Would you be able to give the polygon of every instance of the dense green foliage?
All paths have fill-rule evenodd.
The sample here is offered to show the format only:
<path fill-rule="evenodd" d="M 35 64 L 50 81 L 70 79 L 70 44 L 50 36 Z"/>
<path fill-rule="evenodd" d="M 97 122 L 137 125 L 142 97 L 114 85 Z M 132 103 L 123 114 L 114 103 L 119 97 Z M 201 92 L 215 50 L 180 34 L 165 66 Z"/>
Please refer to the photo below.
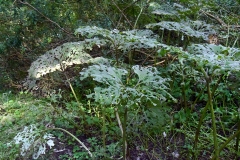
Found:
<path fill-rule="evenodd" d="M 239 111 L 240 45 L 240 2 L 232 0 L 189 1 L 141 0 L 58 0 L 54 1 L 42 0 L 18 0 L 12 1 L 0 0 L 1 33 L 0 42 L 0 159 L 143 159 L 238 159 L 240 155 L 240 116 Z"/>

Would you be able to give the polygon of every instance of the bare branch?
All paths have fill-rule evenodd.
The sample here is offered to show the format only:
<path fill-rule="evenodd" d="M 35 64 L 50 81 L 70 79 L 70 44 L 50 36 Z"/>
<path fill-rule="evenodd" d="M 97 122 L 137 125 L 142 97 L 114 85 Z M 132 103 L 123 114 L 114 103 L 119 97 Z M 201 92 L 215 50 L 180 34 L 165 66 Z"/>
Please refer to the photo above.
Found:
<path fill-rule="evenodd" d="M 236 29 L 240 29 L 240 25 L 228 25 L 221 19 L 217 16 L 215 16 L 211 14 L 208 12 L 202 11 L 204 10 L 201 10 L 199 11 L 206 15 L 216 20 L 217 20 L 217 22 L 221 24 L 223 27 Z"/>
<path fill-rule="evenodd" d="M 28 6 L 33 9 L 37 12 L 42 16 L 48 20 L 50 22 L 54 24 L 59 28 L 65 32 L 72 35 L 74 34 L 67 31 L 63 28 L 57 23 L 46 16 L 36 8 L 27 2 L 25 1 L 23 2 L 22 0 L 18 0 L 19 2 Z"/>

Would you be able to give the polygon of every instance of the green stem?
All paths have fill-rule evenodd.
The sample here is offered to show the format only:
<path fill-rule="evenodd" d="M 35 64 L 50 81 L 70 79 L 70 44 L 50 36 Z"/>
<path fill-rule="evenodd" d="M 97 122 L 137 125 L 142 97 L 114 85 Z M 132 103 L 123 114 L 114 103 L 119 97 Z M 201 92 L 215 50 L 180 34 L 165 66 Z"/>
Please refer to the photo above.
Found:
<path fill-rule="evenodd" d="M 228 143 L 236 137 L 239 137 L 240 135 L 240 129 L 238 130 L 236 130 L 238 131 L 234 133 L 236 134 L 234 134 L 226 140 L 226 141 L 219 149 L 219 151 L 221 151 L 225 148 Z"/>
<path fill-rule="evenodd" d="M 171 37 L 171 33 L 172 32 L 168 31 L 167 44 L 167 45 L 171 45 L 169 44 L 170 42 L 170 37 L 171 39 L 170 35 Z"/>
<path fill-rule="evenodd" d="M 118 52 L 119 51 L 115 50 L 116 56 L 116 63 L 118 64 L 116 64 L 119 68 L 119 57 Z"/>
<path fill-rule="evenodd" d="M 128 58 L 130 66 L 131 65 L 133 65 L 133 55 L 132 51 L 129 51 L 128 54 Z"/>
<path fill-rule="evenodd" d="M 213 106 L 212 99 L 212 94 L 210 88 L 210 84 L 209 80 L 206 80 L 207 82 L 208 97 L 208 101 L 211 113 L 212 124 L 213 126 L 212 125 L 213 129 L 213 135 L 214 143 L 215 155 L 217 160 L 219 159 L 219 148 L 217 138 L 217 132 L 215 118 Z"/>
<path fill-rule="evenodd" d="M 172 81 L 170 81 L 170 90 L 173 90 L 174 89 L 174 85 L 175 79 L 176 74 L 173 73 L 172 75 L 172 79 L 171 77 Z"/>
<path fill-rule="evenodd" d="M 182 85 L 181 85 L 183 97 L 184 104 L 184 108 L 186 111 L 187 107 L 187 100 L 186 95 L 185 84 L 184 73 L 181 74 L 183 74 L 182 77 Z M 183 70 L 183 72 L 184 72 L 184 71 Z"/>
<path fill-rule="evenodd" d="M 198 138 L 200 134 L 200 129 L 202 125 L 204 119 L 206 115 L 206 112 L 209 106 L 209 105 L 208 101 L 206 105 L 204 108 L 201 112 L 200 120 L 199 121 L 195 135 L 194 148 L 195 150 L 197 148 Z"/>
<path fill-rule="evenodd" d="M 227 30 L 227 37 L 225 46 L 228 46 L 229 36 L 229 31 L 230 27 L 228 27 Z"/>
<path fill-rule="evenodd" d="M 201 70 L 204 75 L 206 82 L 207 87 L 208 99 L 208 103 L 210 108 L 212 123 L 213 134 L 214 144 L 215 154 L 216 160 L 220 159 L 219 158 L 219 148 L 217 138 L 217 133 L 216 124 L 215 120 L 216 121 L 214 113 L 213 105 L 212 100 L 212 95 L 210 85 L 211 81 L 211 77 L 209 77 L 209 76 L 202 67 Z"/>
<path fill-rule="evenodd" d="M 186 50 L 188 45 L 190 41 L 190 37 L 188 36 L 186 36 L 187 40 L 184 41 L 184 45 L 183 50 Z"/>
<path fill-rule="evenodd" d="M 48 128 L 48 130 L 59 130 L 64 132 L 68 134 L 72 137 L 79 143 L 80 143 L 80 144 L 83 148 L 87 150 L 87 151 L 91 158 L 92 156 L 92 154 L 89 149 L 85 146 L 83 142 L 82 142 L 75 136 L 66 130 L 61 128 Z"/>
<path fill-rule="evenodd" d="M 207 103 L 203 110 L 202 110 L 199 122 L 197 128 L 195 135 L 194 148 L 195 149 L 197 148 L 198 138 L 200 134 L 200 130 L 204 119 L 206 115 L 206 112 L 209 106 L 209 105 L 208 101 Z M 218 80 L 216 85 L 213 87 L 212 91 L 212 95 L 214 95 L 217 88 L 218 88 L 220 81 L 221 83 L 222 77 L 225 75 L 221 75 Z M 203 89 L 202 91 L 204 91 Z"/>
<path fill-rule="evenodd" d="M 106 128 L 105 117 L 106 119 L 105 112 L 105 108 L 106 107 L 102 106 L 102 110 L 103 114 L 102 112 L 103 116 L 103 131 L 102 132 L 103 136 L 102 134 L 103 138 L 103 143 L 104 153 L 105 155 L 106 147 Z"/>
<path fill-rule="evenodd" d="M 232 46 L 233 49 L 238 41 L 239 37 L 237 37 Z"/>
<path fill-rule="evenodd" d="M 69 80 L 67 80 L 68 83 L 70 87 L 75 99 L 77 102 L 80 109 L 80 113 L 83 117 L 85 115 L 84 110 L 80 104 L 80 103 L 73 88 Z"/>
<path fill-rule="evenodd" d="M 161 38 L 160 42 L 163 43 L 164 33 L 164 28 L 162 31 Z M 160 34 L 160 33 L 159 32 L 159 34 Z"/>
<path fill-rule="evenodd" d="M 143 8 L 142 6 L 140 12 L 141 13 L 139 13 L 134 25 L 133 29 L 136 29 L 136 26 L 141 14 L 142 14 Z"/>
<path fill-rule="evenodd" d="M 239 133 L 236 139 L 236 143 L 235 150 L 237 154 L 239 150 L 239 145 L 240 135 Z M 238 131 L 240 131 L 240 118 L 238 116 Z"/>
<path fill-rule="evenodd" d="M 219 147 L 219 152 L 223 150 L 227 145 L 228 144 L 235 138 L 239 136 L 240 136 L 240 130 L 236 130 L 238 131 L 236 132 L 226 140 L 224 144 Z M 214 155 L 212 159 L 213 160 L 215 160 L 217 157 Z"/>
<path fill-rule="evenodd" d="M 83 117 L 84 119 L 84 115 L 85 115 L 83 107 L 81 106 L 79 101 L 73 88 L 66 73 L 64 73 L 65 76 L 68 84 L 69 84 L 71 90 L 74 96 L 75 100 L 76 100 L 78 105 L 80 109 L 80 113 Z M 62 64 L 60 64 L 62 69 L 63 71 L 64 69 L 64 68 Z"/>
<path fill-rule="evenodd" d="M 123 160 L 126 160 L 126 155 L 127 151 L 126 153 L 127 148 L 126 135 L 126 127 L 127 115 L 127 111 L 126 109 L 128 108 L 125 108 L 124 117 L 125 128 L 123 123 L 123 126 L 122 124 L 118 113 L 118 109 L 116 108 L 115 107 L 115 112 L 116 116 L 119 126 L 120 129 L 122 134 L 123 140 Z"/>
<path fill-rule="evenodd" d="M 126 137 L 126 131 L 127 117 L 127 107 L 125 107 L 124 115 L 123 128 L 123 160 L 126 160 L 127 150 L 127 146 L 126 139 L 127 135 Z"/>

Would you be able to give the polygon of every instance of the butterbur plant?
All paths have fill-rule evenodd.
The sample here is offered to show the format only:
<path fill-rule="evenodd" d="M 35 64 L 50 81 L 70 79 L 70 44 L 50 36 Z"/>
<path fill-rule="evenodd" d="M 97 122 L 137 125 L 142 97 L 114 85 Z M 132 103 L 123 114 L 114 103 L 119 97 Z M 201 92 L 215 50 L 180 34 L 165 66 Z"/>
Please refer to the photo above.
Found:
<path fill-rule="evenodd" d="M 165 46 L 157 41 L 158 36 L 155 34 L 150 30 L 138 30 L 138 29 L 126 31 L 120 31 L 116 29 L 112 30 L 109 30 L 97 27 L 85 26 L 87 27 L 79 27 L 75 32 L 75 33 L 87 38 L 98 38 L 105 42 L 110 48 L 113 52 L 114 57 L 118 65 L 123 55 L 128 54 L 129 59 L 131 62 L 132 53 L 133 49 L 135 51 L 139 49 L 145 49 L 149 50 L 159 48 Z"/>
<path fill-rule="evenodd" d="M 87 27 L 79 27 L 75 32 L 75 34 L 78 34 L 87 38 L 98 38 L 105 42 L 107 44 L 109 44 L 112 49 L 118 49 L 125 53 L 133 49 L 142 49 L 140 48 L 150 49 L 161 45 L 160 44 L 156 39 L 158 37 L 150 30 L 138 30 L 120 31 L 116 29 L 112 30 L 109 30 L 97 27 L 85 26 Z"/>
<path fill-rule="evenodd" d="M 167 90 L 169 89 L 168 84 L 169 79 L 160 77 L 160 74 L 155 67 L 144 67 L 137 65 L 133 66 L 130 71 L 120 68 L 113 67 L 108 65 L 99 64 L 90 66 L 84 69 L 80 73 L 80 79 L 82 80 L 88 77 L 92 77 L 94 81 L 95 81 L 101 84 L 94 88 L 94 93 L 87 95 L 87 99 L 88 98 L 94 99 L 97 103 L 106 107 L 110 105 L 115 105 L 116 111 L 122 109 L 124 110 L 123 124 L 119 119 L 118 112 L 116 112 L 116 116 L 118 120 L 119 126 L 122 132 L 123 140 L 123 151 L 124 159 L 126 159 L 126 151 L 127 147 L 126 142 L 126 132 L 127 114 L 128 108 L 137 105 L 148 102 L 155 106 L 157 105 L 154 100 L 158 100 L 163 103 L 169 97 L 175 101 L 175 99 L 169 94 Z"/>
<path fill-rule="evenodd" d="M 90 57 L 92 56 L 88 54 L 88 51 L 92 50 L 94 46 L 96 46 L 100 47 L 105 44 L 105 42 L 97 38 L 94 38 L 90 39 L 86 39 L 83 41 L 75 42 L 71 42 L 65 43 L 53 49 L 48 51 L 32 63 L 31 66 L 28 71 L 28 76 L 24 84 L 25 88 L 30 90 L 36 88 L 38 88 L 36 81 L 38 80 L 45 75 L 56 71 L 60 71 L 62 72 L 68 68 L 69 67 L 75 64 L 82 64 L 94 61 L 94 58 Z"/>
<path fill-rule="evenodd" d="M 207 41 L 208 39 L 208 35 L 210 31 L 210 33 L 214 33 L 216 32 L 213 28 L 213 26 L 202 21 L 192 21 L 188 20 L 190 21 L 174 22 L 168 21 L 164 21 L 157 23 L 149 24 L 145 27 L 150 28 L 158 27 L 162 30 L 166 29 L 167 30 L 179 32 L 185 35 L 186 36 L 194 37 L 199 38 L 201 38 Z"/>
<path fill-rule="evenodd" d="M 21 146 L 20 149 L 21 156 L 29 156 L 29 153 L 32 153 L 32 158 L 34 159 L 38 159 L 40 155 L 45 154 L 46 149 L 47 151 L 47 145 L 50 149 L 54 146 L 54 142 L 53 140 L 54 138 L 52 134 L 46 133 L 42 134 L 42 131 L 38 129 L 35 125 L 31 124 L 33 125 L 27 126 L 26 125 L 23 131 L 18 133 L 14 138 L 13 141 L 8 144 L 8 146 L 12 146 L 14 144 L 18 144 Z"/>
<path fill-rule="evenodd" d="M 135 105 L 146 103 L 157 106 L 156 100 L 162 102 L 166 100 L 169 97 L 175 100 L 167 91 L 169 89 L 168 84 L 169 79 L 162 78 L 155 67 L 142 67 L 137 65 L 132 67 L 130 72 L 129 70 L 111 67 L 102 57 L 94 58 L 88 53 L 96 46 L 100 51 L 102 46 L 108 46 L 113 52 L 118 67 L 120 63 L 121 57 L 128 53 L 130 55 L 132 50 L 144 49 L 149 50 L 156 50 L 167 46 L 157 41 L 157 37 L 151 30 L 132 30 L 128 31 L 110 30 L 94 27 L 87 26 L 78 28 L 75 33 L 89 39 L 85 39 L 84 41 L 66 43 L 47 52 L 34 61 L 28 71 L 28 76 L 24 85 L 28 90 L 36 90 L 39 88 L 37 81 L 42 79 L 46 75 L 56 71 L 64 72 L 67 68 L 77 64 L 82 64 L 86 63 L 95 64 L 85 69 L 81 72 L 81 80 L 90 76 L 97 82 L 102 84 L 102 86 L 98 86 L 94 88 L 94 93 L 87 96 L 89 98 L 95 99 L 96 102 L 103 106 L 114 105 L 116 109 L 124 109 L 124 122 L 122 128 L 119 120 L 119 125 L 122 131 L 124 142 L 126 141 L 125 134 L 127 115 L 127 109 Z M 78 100 L 67 75 L 65 74 L 66 79 L 77 101 Z"/>
<path fill-rule="evenodd" d="M 220 45 L 208 44 L 194 44 L 188 47 L 188 52 L 184 52 L 180 57 L 180 61 L 192 63 L 193 66 L 202 73 L 204 78 L 207 91 L 208 98 L 206 106 L 202 111 L 197 130 L 195 135 L 195 139 L 194 148 L 197 148 L 198 138 L 200 133 L 200 129 L 203 123 L 203 120 L 206 115 L 206 111 L 209 109 L 211 113 L 212 125 L 213 132 L 214 150 L 214 154 L 213 159 L 218 159 L 221 151 L 233 138 L 237 136 L 240 132 L 239 130 L 233 135 L 229 137 L 225 143 L 219 147 L 217 136 L 217 132 L 216 121 L 214 110 L 213 101 L 214 94 L 218 86 L 222 79 L 223 75 L 229 72 L 239 72 L 240 68 L 240 63 L 239 58 L 240 50 L 235 48 L 225 47 Z M 216 84 L 212 84 L 214 78 L 219 78 Z"/>
<path fill-rule="evenodd" d="M 80 73 L 81 74 L 80 81 L 88 77 L 92 77 L 94 81 L 104 84 L 104 85 L 108 87 L 94 87 L 94 93 L 87 95 L 88 98 L 93 98 L 97 102 L 103 105 L 114 105 L 125 104 L 126 107 L 129 107 L 136 103 L 141 103 L 143 99 L 150 101 L 154 105 L 156 105 L 153 100 L 157 99 L 160 101 L 165 101 L 168 96 L 175 100 L 167 91 L 168 89 L 168 83 L 169 79 L 163 78 L 158 74 L 160 74 L 155 67 L 142 67 L 138 65 L 133 66 L 132 69 L 133 73 L 138 76 L 137 80 L 133 81 L 136 83 L 131 83 L 128 81 L 126 76 L 130 74 L 127 70 L 113 67 L 101 64 L 97 65 L 92 65 L 87 68 L 83 69 Z"/>
<path fill-rule="evenodd" d="M 21 156 L 26 157 L 28 158 L 31 154 L 33 159 L 38 159 L 40 155 L 45 154 L 46 149 L 47 151 L 47 146 L 48 146 L 50 150 L 54 145 L 54 140 L 53 140 L 55 137 L 53 135 L 46 132 L 48 130 L 56 130 L 64 132 L 71 136 L 74 139 L 87 151 L 90 157 L 92 157 L 92 154 L 89 149 L 85 146 L 83 142 L 82 142 L 75 136 L 66 130 L 61 128 L 50 128 L 43 130 L 39 129 L 36 125 L 32 124 L 29 126 L 25 126 L 24 130 L 23 131 L 18 133 L 11 142 L 6 145 L 9 147 L 10 147 L 15 144 L 16 145 L 20 145 L 20 150 Z"/>
<path fill-rule="evenodd" d="M 84 26 L 76 29 L 75 34 L 81 35 L 82 37 L 86 37 L 84 41 L 75 42 L 71 42 L 65 43 L 53 49 L 48 51 L 32 63 L 28 71 L 28 75 L 25 81 L 24 86 L 29 90 L 37 90 L 38 86 L 37 81 L 41 80 L 42 77 L 48 74 L 53 72 L 58 71 L 62 72 L 74 65 L 78 64 L 91 63 L 95 63 L 100 58 L 93 58 L 89 53 L 94 47 L 98 47 L 101 51 L 101 47 L 108 46 L 114 52 L 113 54 L 118 65 L 123 55 L 128 53 L 131 58 L 131 50 L 138 50 L 145 49 L 149 50 L 154 49 L 159 49 L 167 45 L 162 44 L 157 41 L 157 35 L 150 30 L 140 30 L 120 31 L 116 29 L 112 30 L 103 29 L 98 27 Z M 122 54 L 118 54 L 121 52 Z"/>

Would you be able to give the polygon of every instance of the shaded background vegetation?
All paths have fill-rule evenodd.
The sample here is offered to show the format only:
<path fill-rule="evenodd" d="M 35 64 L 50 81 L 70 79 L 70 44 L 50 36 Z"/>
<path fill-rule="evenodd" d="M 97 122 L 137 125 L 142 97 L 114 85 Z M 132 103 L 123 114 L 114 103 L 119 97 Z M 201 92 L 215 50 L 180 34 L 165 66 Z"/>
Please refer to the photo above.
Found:
<path fill-rule="evenodd" d="M 1 35 L 0 40 L 0 91 L 7 91 L 11 90 L 17 92 L 23 90 L 22 84 L 28 73 L 27 71 L 34 60 L 47 51 L 61 45 L 66 42 L 74 42 L 84 38 L 74 34 L 75 29 L 81 26 L 96 26 L 108 29 L 130 30 L 131 29 L 144 29 L 146 24 L 164 21 L 173 21 L 178 22 L 189 19 L 194 20 L 201 20 L 213 25 L 219 39 L 219 43 L 226 46 L 239 48 L 240 44 L 239 36 L 240 24 L 240 2 L 236 0 L 212 0 L 208 1 L 200 0 L 175 0 L 104 0 L 57 0 L 53 1 L 49 0 L 0 0 L 0 31 Z M 223 119 L 228 123 L 224 134 L 229 135 L 236 127 L 236 111 L 239 106 L 238 102 L 239 98 L 233 90 L 239 87 L 237 79 L 240 75 L 236 74 L 231 79 L 235 84 L 227 86 L 223 83 L 220 84 L 224 90 L 219 90 L 215 99 L 216 104 L 233 107 L 229 111 L 225 108 L 218 108 L 217 113 L 220 118 L 223 114 Z M 199 112 L 194 112 L 187 110 L 181 110 L 185 105 L 181 96 L 183 88 L 179 87 L 182 79 L 177 79 L 171 83 L 173 96 L 180 99 L 180 103 L 173 107 L 172 113 L 177 113 L 174 117 L 177 121 L 175 125 L 178 130 L 188 120 L 197 119 Z M 188 37 L 183 40 L 181 34 L 174 32 L 165 30 L 153 29 L 154 32 L 162 36 L 162 42 L 169 45 L 184 47 L 192 43 L 204 43 L 206 41 Z M 164 124 L 164 120 L 151 112 L 146 110 L 147 115 L 157 118 L 144 126 L 139 127 L 145 131 L 151 127 L 149 138 Z M 71 96 L 65 98 L 65 103 L 54 103 L 53 106 L 57 108 L 60 106 L 60 112 L 65 109 L 71 112 L 78 112 L 77 105 Z M 188 77 L 188 81 L 185 86 L 188 91 L 186 96 L 188 101 L 186 105 L 191 106 L 192 100 L 198 96 L 197 87 L 201 88 L 201 85 L 192 88 L 192 77 Z M 170 12 L 174 10 L 173 6 L 178 7 L 187 7 L 189 10 L 178 11 L 178 15 L 167 15 L 151 14 L 160 3 L 161 9 Z M 82 90 L 92 88 L 96 84 L 83 81 L 81 85 L 76 81 L 76 90 L 80 100 L 86 98 Z M 99 120 L 89 118 L 85 135 L 91 135 L 91 130 L 100 130 Z M 74 131 L 75 126 L 61 120 L 57 119 L 55 124 L 63 127 L 69 125 L 69 130 Z M 179 143 L 186 137 L 182 135 L 191 135 L 190 131 L 186 130 L 183 129 L 175 140 Z M 163 68 L 162 73 L 167 75 L 174 76 L 176 72 L 171 72 L 171 68 Z M 206 104 L 201 101 L 196 106 L 197 111 Z M 141 139 L 141 135 L 134 135 L 136 131 L 132 129 L 131 134 Z M 140 117 L 136 117 L 136 122 L 145 120 Z M 98 50 L 92 50 L 92 55 L 98 54 Z M 114 114 L 110 108 L 107 112 L 110 115 Z M 18 103 L 14 103 L 14 107 L 21 108 Z M 186 150 L 191 150 L 191 146 L 184 146 Z M 172 62 L 172 57 L 167 57 L 168 62 Z M 108 125 L 117 126 L 113 121 Z M 90 108 L 91 114 L 97 114 Z M 207 99 L 205 94 L 205 97 L 200 97 L 201 100 Z M 26 118 L 31 119 L 31 116 L 37 116 L 34 114 Z M 49 106 L 49 112 L 54 112 Z M 164 117 L 171 118 L 166 115 L 161 114 Z M 134 141 L 129 143 L 134 146 Z M 151 143 L 149 148 L 154 148 Z M 19 99 L 25 99 L 21 95 Z M 67 71 L 71 75 L 71 70 Z M 99 106 L 91 103 L 95 107 Z M 209 148 L 210 153 L 213 149 Z M 171 111 L 167 109 L 166 113 Z M 116 141 L 116 138 L 110 141 Z M 76 118 L 77 123 L 80 121 Z M 212 154 L 207 152 L 206 155 Z M 231 154 L 226 156 L 232 157 Z M 195 125 L 195 122 L 190 125 Z M 168 144 L 162 141 L 161 143 Z"/>
<path fill-rule="evenodd" d="M 150 14 L 153 6 L 151 6 L 145 1 L 139 0 L 135 1 L 129 0 L 124 1 L 118 0 L 106 0 L 102 1 L 94 0 L 58 0 L 54 1 L 44 0 L 34 0 L 28 1 L 14 0 L 16 1 L 0 0 L 0 9 L 1 25 L 0 29 L 1 33 L 0 41 L 1 69 L 1 88 L 10 87 L 20 87 L 17 84 L 26 77 L 26 71 L 33 60 L 46 51 L 68 41 L 75 41 L 77 37 L 73 35 L 73 31 L 80 25 L 94 25 L 105 28 L 112 29 L 133 29 L 136 20 L 142 8 L 143 8 L 142 13 L 135 28 L 143 28 L 146 24 L 168 19 L 178 21 L 185 19 L 189 17 L 194 20 L 203 19 L 208 23 L 220 24 L 217 20 L 201 12 L 200 10 L 211 11 L 212 15 L 221 18 L 226 24 L 235 25 L 239 24 L 239 1 L 233 1 L 216 0 L 206 1 L 169 1 L 161 0 L 155 1 L 160 4 L 164 4 L 166 10 L 168 10 L 167 6 L 176 2 L 187 6 L 190 10 L 182 13 L 180 17 L 166 16 L 163 17 Z M 239 35 L 237 31 L 231 31 L 228 36 L 233 39 Z M 227 32 L 226 28 L 219 29 L 219 34 Z"/>
<path fill-rule="evenodd" d="M 129 23 L 133 23 L 140 9 L 140 8 L 133 5 L 138 2 L 126 1 L 112 1 L 80 0 L 82 1 L 74 0 L 60 0 L 52 1 L 46 0 L 22 1 L 18 0 L 14 1 L 2 0 L 0 5 L 1 29 L 0 27 L 1 34 L 0 43 L 1 65 L 1 87 L 17 87 L 17 82 L 21 80 L 26 76 L 26 72 L 32 61 L 36 59 L 40 55 L 46 51 L 68 41 L 72 41 L 76 40 L 76 36 L 73 35 L 74 30 L 81 25 L 94 25 L 106 28 L 122 28 L 127 29 L 131 27 Z M 139 26 L 143 27 L 150 19 L 149 15 L 145 14 L 141 18 Z M 121 12 L 124 12 L 126 19 Z"/>

